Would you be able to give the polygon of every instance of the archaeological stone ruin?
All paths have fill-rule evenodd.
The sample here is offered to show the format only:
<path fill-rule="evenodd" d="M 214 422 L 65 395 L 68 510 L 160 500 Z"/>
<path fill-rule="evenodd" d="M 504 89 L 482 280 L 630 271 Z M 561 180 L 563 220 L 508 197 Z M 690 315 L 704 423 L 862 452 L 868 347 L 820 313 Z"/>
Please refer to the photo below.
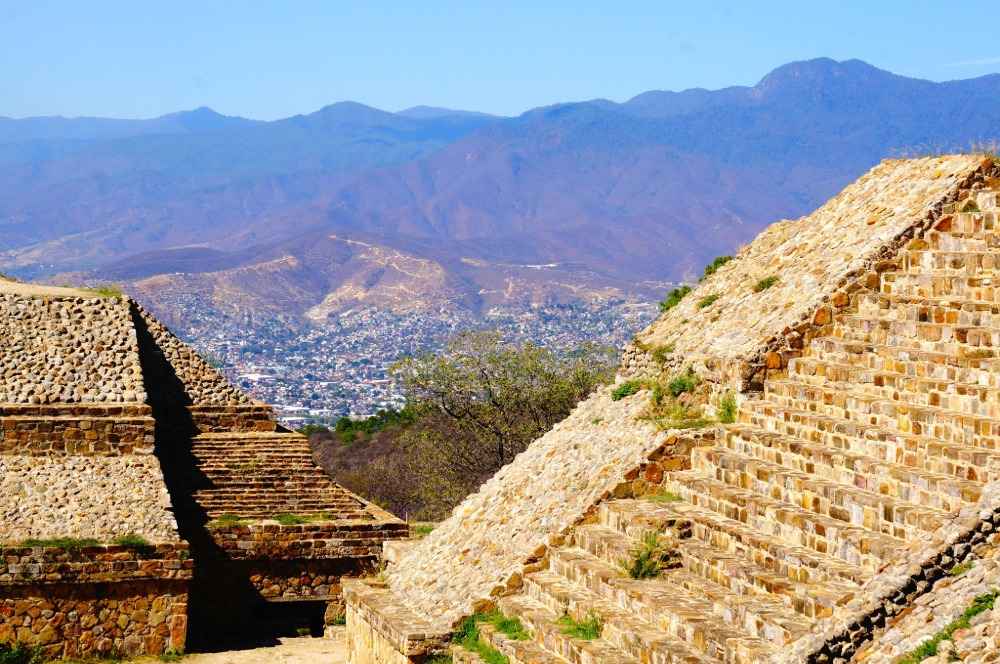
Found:
<path fill-rule="evenodd" d="M 600 389 L 456 508 L 450 517 L 419 543 L 386 545 L 386 574 L 344 582 L 350 664 L 507 661 L 513 664 L 821 663 L 921 661 L 1000 662 L 1000 545 L 1000 283 L 1000 164 L 995 156 L 960 155 L 883 162 L 806 218 L 776 222 L 682 298 L 625 348 L 616 387 Z M 707 418 L 687 428 L 663 427 L 645 415 L 664 378 L 683 374 L 700 380 Z M 663 569 L 644 578 L 626 570 L 651 534 Z"/>
<path fill-rule="evenodd" d="M 48 658 L 124 656 L 183 652 L 191 642 L 212 645 L 230 632 L 248 629 L 261 614 L 271 620 L 303 608 L 321 624 L 343 615 L 343 579 L 371 574 L 378 564 L 383 542 L 408 536 L 407 524 L 338 486 L 313 462 L 307 438 L 279 427 L 269 406 L 252 401 L 130 298 L 75 289 L 37 286 L 0 279 L 0 643 L 39 647 Z"/>

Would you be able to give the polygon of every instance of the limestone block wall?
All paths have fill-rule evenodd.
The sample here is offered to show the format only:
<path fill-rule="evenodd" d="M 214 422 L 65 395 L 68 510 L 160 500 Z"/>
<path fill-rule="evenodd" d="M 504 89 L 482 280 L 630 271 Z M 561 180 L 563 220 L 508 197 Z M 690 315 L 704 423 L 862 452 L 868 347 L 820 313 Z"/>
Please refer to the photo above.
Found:
<path fill-rule="evenodd" d="M 112 456 L 132 454 L 149 454 L 153 453 L 155 424 L 149 406 L 134 404 L 111 405 L 101 404 L 61 404 L 57 406 L 0 404 L 0 454 L 15 454 L 41 456 L 75 455 L 92 456 Z"/>
<path fill-rule="evenodd" d="M 188 409 L 197 430 L 202 433 L 219 433 L 235 431 L 246 431 L 267 432 L 279 430 L 279 426 L 275 419 L 273 409 L 267 404 L 243 404 L 219 406 L 215 405 L 203 406 L 192 406 Z"/>
<path fill-rule="evenodd" d="M 135 313 L 141 318 L 159 348 L 183 385 L 189 404 L 206 405 L 250 405 L 251 401 L 248 396 L 230 384 L 222 374 L 209 364 L 190 347 L 179 339 L 165 326 L 139 305 L 133 304 Z"/>
<path fill-rule="evenodd" d="M 668 469 L 678 469 L 689 460 L 690 440 L 658 430 L 648 422 L 637 419 L 648 402 L 648 392 L 614 403 L 606 386 L 578 405 L 568 418 L 538 440 L 457 507 L 450 517 L 417 545 L 402 553 L 386 575 L 392 592 L 411 611 L 443 631 L 516 582 L 525 566 L 545 553 L 547 547 L 591 511 L 599 500 L 644 480 L 638 473 L 651 457 L 667 456 Z"/>
<path fill-rule="evenodd" d="M 187 605 L 186 582 L 169 580 L 152 580 L 107 584 L 47 584 L 6 587 L 0 599 L 0 643 L 21 643 L 42 648 L 45 656 L 52 659 L 105 656 L 132 656 L 144 654 L 153 655 L 184 651 L 187 628 Z"/>
<path fill-rule="evenodd" d="M 151 542 L 178 542 L 177 527 L 171 509 L 170 500 L 157 459 L 151 455 L 105 456 L 94 457 L 74 456 L 49 457 L 0 455 L 0 542 L 15 542 L 30 538 L 92 538 L 105 543 L 131 533 L 141 535 Z"/>
<path fill-rule="evenodd" d="M 257 522 L 212 528 L 213 541 L 233 560 L 292 560 L 358 558 L 376 558 L 380 556 L 383 540 L 408 537 L 408 525 L 388 515 L 386 520 L 357 521 L 351 520 L 285 526 L 275 523 L 265 523 Z"/>
<path fill-rule="evenodd" d="M 991 164 L 981 156 L 964 155 L 910 160 L 885 160 L 808 217 L 774 223 L 720 269 L 695 287 L 681 302 L 636 336 L 636 342 L 623 353 L 622 375 L 640 374 L 658 368 L 649 355 L 654 348 L 669 349 L 664 367 L 672 372 L 693 364 L 703 376 L 742 390 L 761 382 L 767 370 L 780 370 L 814 332 L 830 322 L 834 308 L 847 306 L 850 295 L 884 258 L 893 256 L 907 240 L 930 225 L 961 189 L 973 186 Z M 774 284 L 758 293 L 754 288 L 762 279 L 777 278 Z"/>
<path fill-rule="evenodd" d="M 11 288 L 0 290 L 0 339 L 4 340 L 0 352 L 0 403 L 48 404 L 53 403 L 143 403 L 146 398 L 138 356 L 136 333 L 131 323 L 128 300 L 109 297 L 86 297 L 48 296 L 35 293 L 9 292 Z"/>

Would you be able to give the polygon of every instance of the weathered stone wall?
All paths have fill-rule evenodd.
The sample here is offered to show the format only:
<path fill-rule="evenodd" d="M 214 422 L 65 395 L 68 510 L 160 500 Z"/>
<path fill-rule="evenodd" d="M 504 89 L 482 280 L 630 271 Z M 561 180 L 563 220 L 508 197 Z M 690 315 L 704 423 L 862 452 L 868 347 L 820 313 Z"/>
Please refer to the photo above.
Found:
<path fill-rule="evenodd" d="M 349 660 L 350 664 L 411 664 L 433 653 L 444 651 L 450 638 L 450 631 L 442 633 L 421 616 L 403 606 L 399 606 L 386 588 L 375 581 L 350 580 L 344 583 L 344 598 L 346 602 L 346 632 Z"/>
<path fill-rule="evenodd" d="M 648 403 L 648 391 L 618 402 L 612 402 L 609 388 L 603 387 L 576 407 L 570 416 L 537 441 L 456 508 L 452 515 L 416 546 L 403 553 L 387 573 L 390 589 L 409 608 L 444 630 L 515 581 L 525 565 L 544 553 L 547 544 L 585 516 L 602 499 L 640 479 L 637 473 L 651 457 L 671 456 L 663 450 L 673 447 L 681 450 L 670 459 L 680 465 L 690 448 L 675 437 L 638 418 Z"/>
<path fill-rule="evenodd" d="M 267 432 L 276 431 L 280 428 L 274 417 L 273 409 L 269 405 L 258 404 L 248 405 L 206 406 L 191 406 L 188 410 L 197 431 L 204 433 L 216 433 L 236 431 L 248 431 Z"/>
<path fill-rule="evenodd" d="M 394 519 L 387 521 L 341 521 L 286 526 L 275 523 L 253 523 L 212 527 L 212 533 L 214 542 L 233 560 L 251 560 L 255 559 L 288 560 L 356 558 L 376 558 L 380 556 L 383 542 L 387 539 L 408 537 L 408 524 Z"/>
<path fill-rule="evenodd" d="M 175 543 L 143 547 L 131 547 L 116 545 L 100 545 L 68 550 L 56 547 L 12 545 L 0 547 L 0 584 L 5 586 L 34 585 L 45 583 L 71 583 L 80 584 L 157 579 L 186 581 L 191 579 L 193 565 L 186 543 Z"/>
<path fill-rule="evenodd" d="M 157 458 L 150 456 L 91 457 L 75 456 L 44 457 L 0 455 L 0 542 L 15 542 L 29 538 L 93 538 L 105 543 L 131 533 L 143 536 L 152 542 L 175 542 L 179 540 L 169 498 Z"/>
<path fill-rule="evenodd" d="M 184 651 L 187 625 L 187 606 L 186 581 L 168 580 L 150 580 L 118 583 L 24 585 L 5 587 L 0 594 L 0 643 L 17 643 L 42 647 L 45 655 L 50 658 L 160 654 L 171 651 Z"/>
<path fill-rule="evenodd" d="M 987 165 L 982 156 L 949 156 L 936 158 L 884 161 L 812 214 L 801 219 L 774 223 L 714 274 L 702 282 L 676 306 L 636 336 L 636 342 L 623 353 L 622 375 L 648 372 L 656 366 L 648 355 L 654 348 L 670 349 L 663 367 L 672 372 L 693 364 L 700 374 L 715 381 L 744 389 L 761 383 L 767 370 L 780 370 L 814 332 L 830 322 L 834 308 L 847 306 L 850 296 L 885 257 L 891 256 L 910 238 L 931 224 L 946 203 L 953 201 L 961 188 L 969 186 Z M 762 279 L 777 277 L 775 284 L 757 293 L 754 288 Z M 718 298 L 706 306 L 705 297 Z"/>
<path fill-rule="evenodd" d="M 183 385 L 189 404 L 212 405 L 251 404 L 250 398 L 241 391 L 230 384 L 222 374 L 210 365 L 190 347 L 179 339 L 167 328 L 139 305 L 133 305 L 137 314 L 141 317 L 157 345 Z"/>
<path fill-rule="evenodd" d="M 251 583 L 264 599 L 271 601 L 280 600 L 332 600 L 340 602 L 342 591 L 342 583 L 345 578 L 354 578 L 375 572 L 377 565 L 377 558 L 372 557 L 366 562 L 357 558 L 343 559 L 327 559 L 258 561 L 249 565 L 247 575 Z"/>
<path fill-rule="evenodd" d="M 0 353 L 0 403 L 48 404 L 53 403 L 143 403 L 146 398 L 138 357 L 136 333 L 132 325 L 128 300 L 109 297 L 56 297 L 10 292 L 0 292 L 0 339 L 4 340 Z"/>
<path fill-rule="evenodd" d="M 65 404 L 56 406 L 12 405 L 0 405 L 0 454 L 14 454 L 41 456 L 75 455 L 90 456 L 112 456 L 132 454 L 149 454 L 153 453 L 155 424 L 149 407 L 145 405 Z"/>

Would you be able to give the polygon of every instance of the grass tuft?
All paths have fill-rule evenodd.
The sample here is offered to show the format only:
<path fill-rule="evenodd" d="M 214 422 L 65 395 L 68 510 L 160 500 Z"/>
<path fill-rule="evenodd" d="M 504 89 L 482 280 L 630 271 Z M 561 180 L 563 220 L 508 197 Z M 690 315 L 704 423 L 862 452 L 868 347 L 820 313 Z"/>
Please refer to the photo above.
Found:
<path fill-rule="evenodd" d="M 936 634 L 932 638 L 915 649 L 896 664 L 917 664 L 925 659 L 937 655 L 939 645 L 942 641 L 951 640 L 952 635 L 959 630 L 968 628 L 972 618 L 988 610 L 992 610 L 996 599 L 1000 594 L 1000 590 L 977 596 L 960 617 L 951 622 Z"/>
<path fill-rule="evenodd" d="M 417 524 L 412 524 L 410 530 L 411 536 L 421 538 L 425 537 L 435 530 L 436 524 L 420 523 Z"/>
<path fill-rule="evenodd" d="M 736 398 L 732 393 L 726 393 L 721 399 L 718 411 L 719 422 L 726 424 L 730 424 L 735 422 L 738 409 Z"/>
<path fill-rule="evenodd" d="M 134 533 L 130 533 L 119 537 L 113 540 L 113 544 L 131 549 L 137 552 L 144 553 L 150 553 L 155 551 L 155 547 L 147 539 L 140 535 Z"/>
<path fill-rule="evenodd" d="M 0 664 L 42 664 L 43 658 L 41 650 L 37 648 L 31 647 L 18 643 L 12 644 L 0 643 Z"/>
<path fill-rule="evenodd" d="M 677 306 L 680 302 L 692 289 L 690 286 L 684 285 L 671 290 L 667 295 L 665 299 L 659 303 L 660 311 L 664 313 Z"/>
<path fill-rule="evenodd" d="M 684 499 L 679 494 L 668 491 L 660 491 L 656 493 L 643 496 L 643 499 L 648 500 L 653 502 L 666 503 L 680 502 Z"/>
<path fill-rule="evenodd" d="M 83 290 L 98 296 L 108 298 L 121 299 L 124 295 L 123 291 L 120 286 L 113 284 L 104 284 L 93 287 L 84 288 Z"/>
<path fill-rule="evenodd" d="M 965 204 L 960 210 L 960 212 L 967 213 L 972 212 L 972 213 L 981 211 L 978 205 L 975 200 L 969 199 Z"/>
<path fill-rule="evenodd" d="M 753 286 L 753 290 L 755 293 L 759 293 L 775 285 L 779 280 L 779 276 L 773 275 L 762 279 Z"/>
<path fill-rule="evenodd" d="M 720 268 L 727 263 L 734 259 L 732 258 L 734 257 L 726 255 L 717 257 L 704 268 L 703 275 L 700 280 L 703 280 L 716 272 Z"/>
<path fill-rule="evenodd" d="M 715 303 L 721 296 L 720 294 L 713 294 L 705 297 L 698 301 L 697 305 L 699 309 L 703 309 L 708 307 Z"/>
<path fill-rule="evenodd" d="M 668 344 L 666 345 L 658 346 L 651 351 L 651 357 L 657 364 L 662 365 L 666 363 L 671 355 L 674 351 L 674 344 Z"/>
<path fill-rule="evenodd" d="M 629 577 L 637 580 L 657 578 L 666 567 L 666 563 L 669 552 L 665 548 L 658 533 L 650 531 L 643 535 L 642 541 L 630 551 L 630 558 L 622 559 L 619 564 Z"/>
<path fill-rule="evenodd" d="M 693 369 L 690 366 L 685 372 L 675 377 L 668 383 L 667 388 L 671 396 L 675 398 L 685 393 L 693 392 L 696 388 L 700 381 Z"/>
<path fill-rule="evenodd" d="M 641 381 L 634 380 L 630 380 L 622 383 L 611 391 L 611 397 L 613 401 L 617 401 L 629 396 L 634 395 L 642 389 L 642 385 Z"/>
<path fill-rule="evenodd" d="M 25 540 L 20 544 L 25 547 L 33 547 L 56 548 L 68 551 L 75 551 L 86 548 L 100 545 L 98 540 L 90 538 L 70 538 L 65 538 L 39 539 L 33 538 Z"/>
<path fill-rule="evenodd" d="M 577 620 L 567 614 L 562 616 L 558 621 L 560 627 L 563 634 L 572 638 L 584 640 L 594 640 L 600 637 L 603 627 L 601 617 L 594 613 L 590 613 L 584 620 Z"/>
<path fill-rule="evenodd" d="M 968 561 L 963 563 L 957 564 L 949 570 L 949 575 L 953 577 L 957 577 L 962 575 L 972 569 L 973 565 L 973 561 Z"/>
<path fill-rule="evenodd" d="M 463 622 L 454 636 L 454 640 L 462 647 L 476 654 L 487 664 L 509 664 L 508 658 L 494 648 L 484 643 L 480 638 L 479 623 L 485 621 L 486 614 L 476 614 L 467 618 Z"/>

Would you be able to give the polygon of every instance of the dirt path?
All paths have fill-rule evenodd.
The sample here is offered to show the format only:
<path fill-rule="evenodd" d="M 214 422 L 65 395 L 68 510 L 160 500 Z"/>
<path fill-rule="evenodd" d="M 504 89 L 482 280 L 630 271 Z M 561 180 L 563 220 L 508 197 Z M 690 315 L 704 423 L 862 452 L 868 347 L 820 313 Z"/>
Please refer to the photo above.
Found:
<path fill-rule="evenodd" d="M 332 639 L 320 638 L 283 638 L 280 646 L 259 648 L 250 650 L 188 655 L 179 660 L 183 664 L 347 664 L 347 654 L 343 628 L 339 628 Z M 160 664 L 160 660 L 156 658 L 137 659 L 136 664 Z"/>

